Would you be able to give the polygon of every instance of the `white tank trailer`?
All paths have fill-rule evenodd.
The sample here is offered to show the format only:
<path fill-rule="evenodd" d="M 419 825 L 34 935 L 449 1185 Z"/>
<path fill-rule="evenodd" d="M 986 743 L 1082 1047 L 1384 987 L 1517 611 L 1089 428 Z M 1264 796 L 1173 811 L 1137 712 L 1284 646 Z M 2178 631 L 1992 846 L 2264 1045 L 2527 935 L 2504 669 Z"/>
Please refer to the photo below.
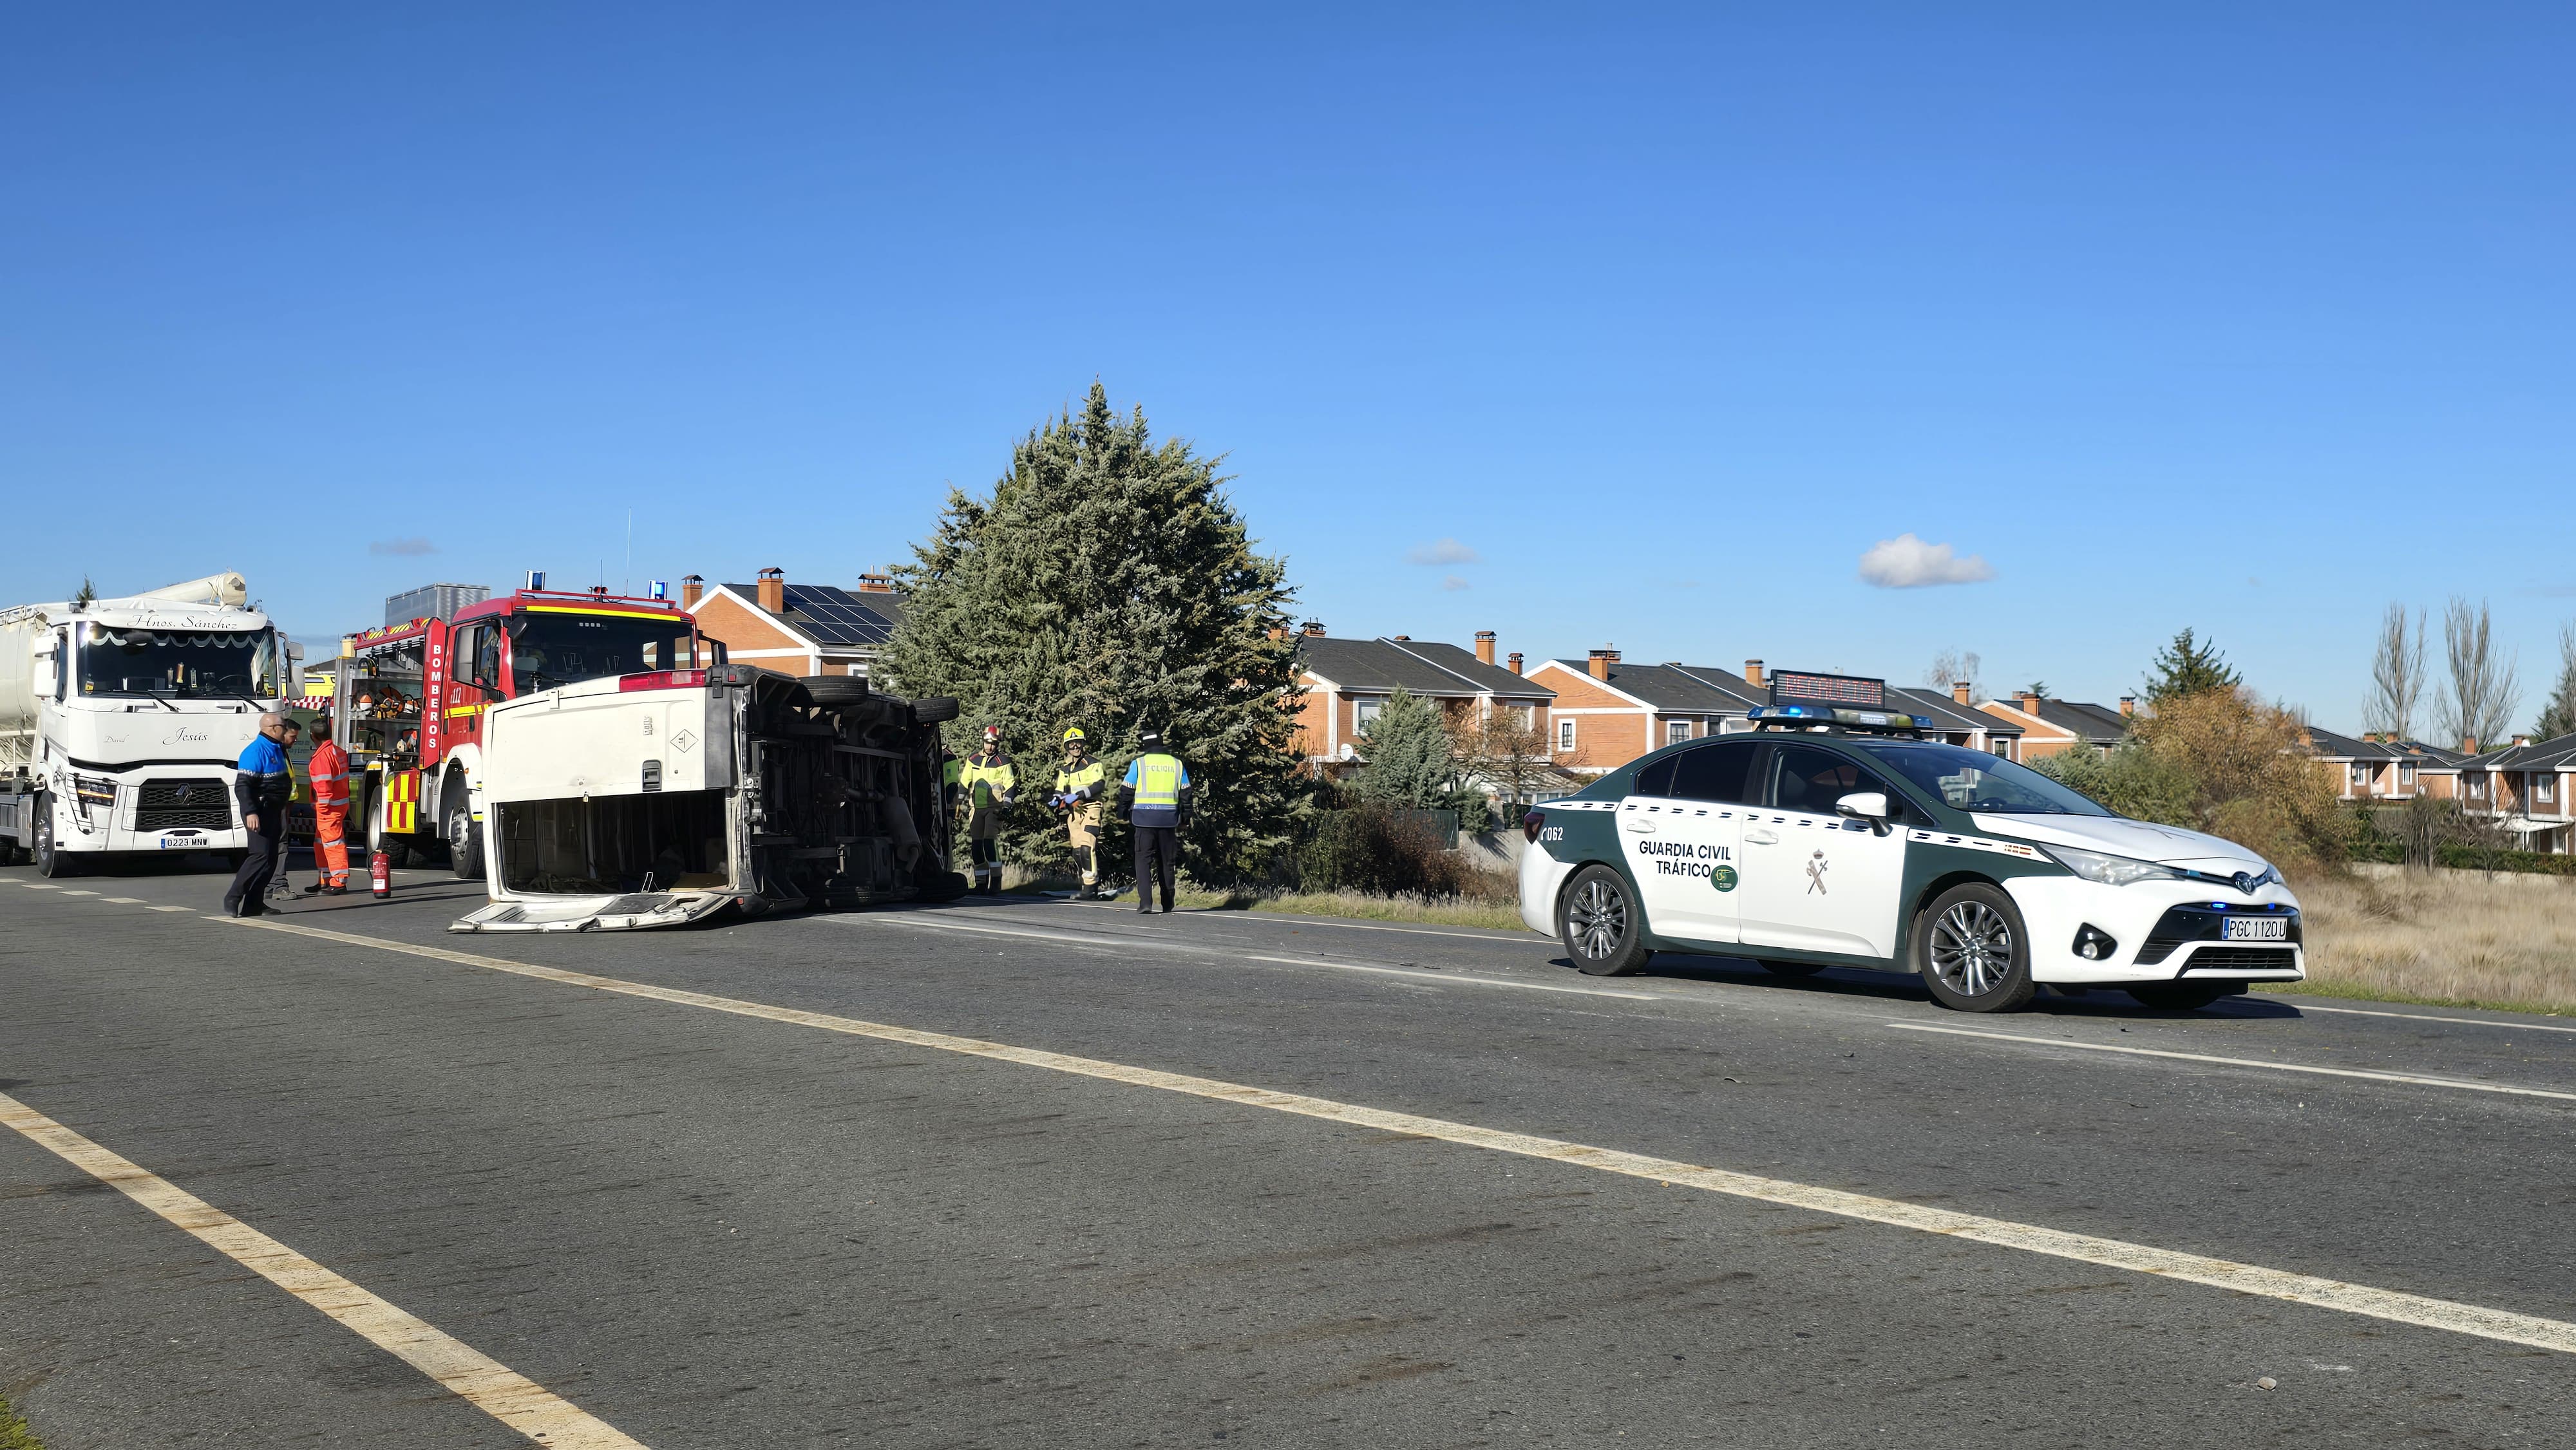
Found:
<path fill-rule="evenodd" d="M 290 673 L 282 642 L 266 615 L 248 608 L 244 576 L 229 571 L 130 596 L 0 608 L 0 855 L 12 863 L 32 857 L 45 876 L 62 876 L 121 853 L 214 852 L 236 855 L 248 845 L 232 801 L 234 766 L 266 711 L 277 709 Z"/>

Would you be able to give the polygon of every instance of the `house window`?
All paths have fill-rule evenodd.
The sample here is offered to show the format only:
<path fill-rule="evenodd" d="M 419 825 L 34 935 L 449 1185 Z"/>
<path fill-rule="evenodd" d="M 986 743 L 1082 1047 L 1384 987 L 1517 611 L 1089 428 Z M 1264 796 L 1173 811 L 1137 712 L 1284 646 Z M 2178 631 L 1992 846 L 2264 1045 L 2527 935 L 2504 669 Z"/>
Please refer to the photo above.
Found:
<path fill-rule="evenodd" d="M 1576 749 L 1576 721 L 1572 719 L 1561 719 L 1556 722 L 1557 730 L 1557 743 L 1556 747 L 1558 751 L 1569 752 Z"/>
<path fill-rule="evenodd" d="M 2009 737 L 1996 737 L 1991 742 L 1991 752 L 2005 759 L 2012 759 L 2011 741 Z"/>
<path fill-rule="evenodd" d="M 1534 728 L 1536 706 L 1523 704 L 1509 707 L 1513 725 L 1517 730 L 1526 731 Z"/>
<path fill-rule="evenodd" d="M 1691 738 L 1691 723 L 1686 720 L 1671 720 L 1666 723 L 1665 741 L 1667 745 L 1686 741 Z"/>
<path fill-rule="evenodd" d="M 2555 776 L 2544 775 L 2534 778 L 2533 791 L 2535 800 L 2544 803 L 2555 802 Z"/>
<path fill-rule="evenodd" d="M 2483 798 L 2486 790 L 2486 778 L 2483 772 L 2473 772 L 2467 776 L 2468 795 L 2473 798 Z"/>
<path fill-rule="evenodd" d="M 2399 782 L 2402 788 L 2411 790 L 2415 784 L 2415 766 L 2410 763 L 2401 763 L 2399 767 Z"/>
<path fill-rule="evenodd" d="M 2348 775 L 2350 785 L 2355 788 L 2363 787 L 2367 781 L 2367 773 L 2365 767 L 2358 763 L 2348 765 Z"/>
<path fill-rule="evenodd" d="M 1354 702 L 1354 733 L 1365 735 L 1379 717 L 1384 702 L 1374 699 L 1364 699 Z"/>

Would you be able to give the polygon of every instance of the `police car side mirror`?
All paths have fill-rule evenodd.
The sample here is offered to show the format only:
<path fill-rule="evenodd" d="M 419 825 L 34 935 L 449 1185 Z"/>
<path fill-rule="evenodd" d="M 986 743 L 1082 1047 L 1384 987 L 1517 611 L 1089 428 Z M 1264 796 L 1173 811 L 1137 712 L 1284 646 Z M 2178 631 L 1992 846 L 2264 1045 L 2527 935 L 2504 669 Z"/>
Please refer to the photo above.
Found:
<path fill-rule="evenodd" d="M 1842 816 L 1870 821 L 1874 831 L 1883 835 L 1887 829 L 1887 818 L 1890 814 L 1888 798 L 1882 791 L 1848 793 L 1836 802 L 1836 812 Z"/>

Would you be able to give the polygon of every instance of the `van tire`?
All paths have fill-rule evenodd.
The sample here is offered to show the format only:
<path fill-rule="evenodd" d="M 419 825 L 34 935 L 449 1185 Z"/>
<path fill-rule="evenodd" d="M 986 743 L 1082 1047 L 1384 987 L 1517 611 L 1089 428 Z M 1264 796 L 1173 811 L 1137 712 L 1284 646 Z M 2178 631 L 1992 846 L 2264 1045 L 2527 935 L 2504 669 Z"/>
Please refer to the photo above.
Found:
<path fill-rule="evenodd" d="M 914 721 L 919 724 L 935 724 L 955 720 L 959 713 L 959 702 L 953 697 L 923 697 L 910 702 Z"/>
<path fill-rule="evenodd" d="M 817 706 L 828 709 L 864 704 L 872 697 L 866 677 L 846 676 L 809 676 L 799 680 Z"/>

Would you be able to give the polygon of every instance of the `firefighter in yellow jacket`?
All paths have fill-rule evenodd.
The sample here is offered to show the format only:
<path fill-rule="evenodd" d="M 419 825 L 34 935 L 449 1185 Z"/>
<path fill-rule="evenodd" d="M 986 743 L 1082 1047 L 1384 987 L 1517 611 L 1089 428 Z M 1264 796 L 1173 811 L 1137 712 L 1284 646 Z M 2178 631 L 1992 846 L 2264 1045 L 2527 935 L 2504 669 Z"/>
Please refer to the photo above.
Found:
<path fill-rule="evenodd" d="M 1062 737 L 1066 761 L 1056 775 L 1050 804 L 1063 811 L 1080 884 L 1074 895 L 1075 900 L 1106 899 L 1099 889 L 1100 875 L 1098 857 L 1100 831 L 1104 810 L 1105 768 L 1089 756 L 1085 734 L 1079 727 L 1066 729 Z"/>
<path fill-rule="evenodd" d="M 968 814 L 967 824 L 973 868 L 973 889 L 988 895 L 998 894 L 1003 880 L 998 841 L 1005 811 L 1015 802 L 1016 775 L 1010 758 L 1001 750 L 1001 726 L 988 724 L 983 731 L 982 751 L 965 761 L 957 776 L 962 803 Z"/>

